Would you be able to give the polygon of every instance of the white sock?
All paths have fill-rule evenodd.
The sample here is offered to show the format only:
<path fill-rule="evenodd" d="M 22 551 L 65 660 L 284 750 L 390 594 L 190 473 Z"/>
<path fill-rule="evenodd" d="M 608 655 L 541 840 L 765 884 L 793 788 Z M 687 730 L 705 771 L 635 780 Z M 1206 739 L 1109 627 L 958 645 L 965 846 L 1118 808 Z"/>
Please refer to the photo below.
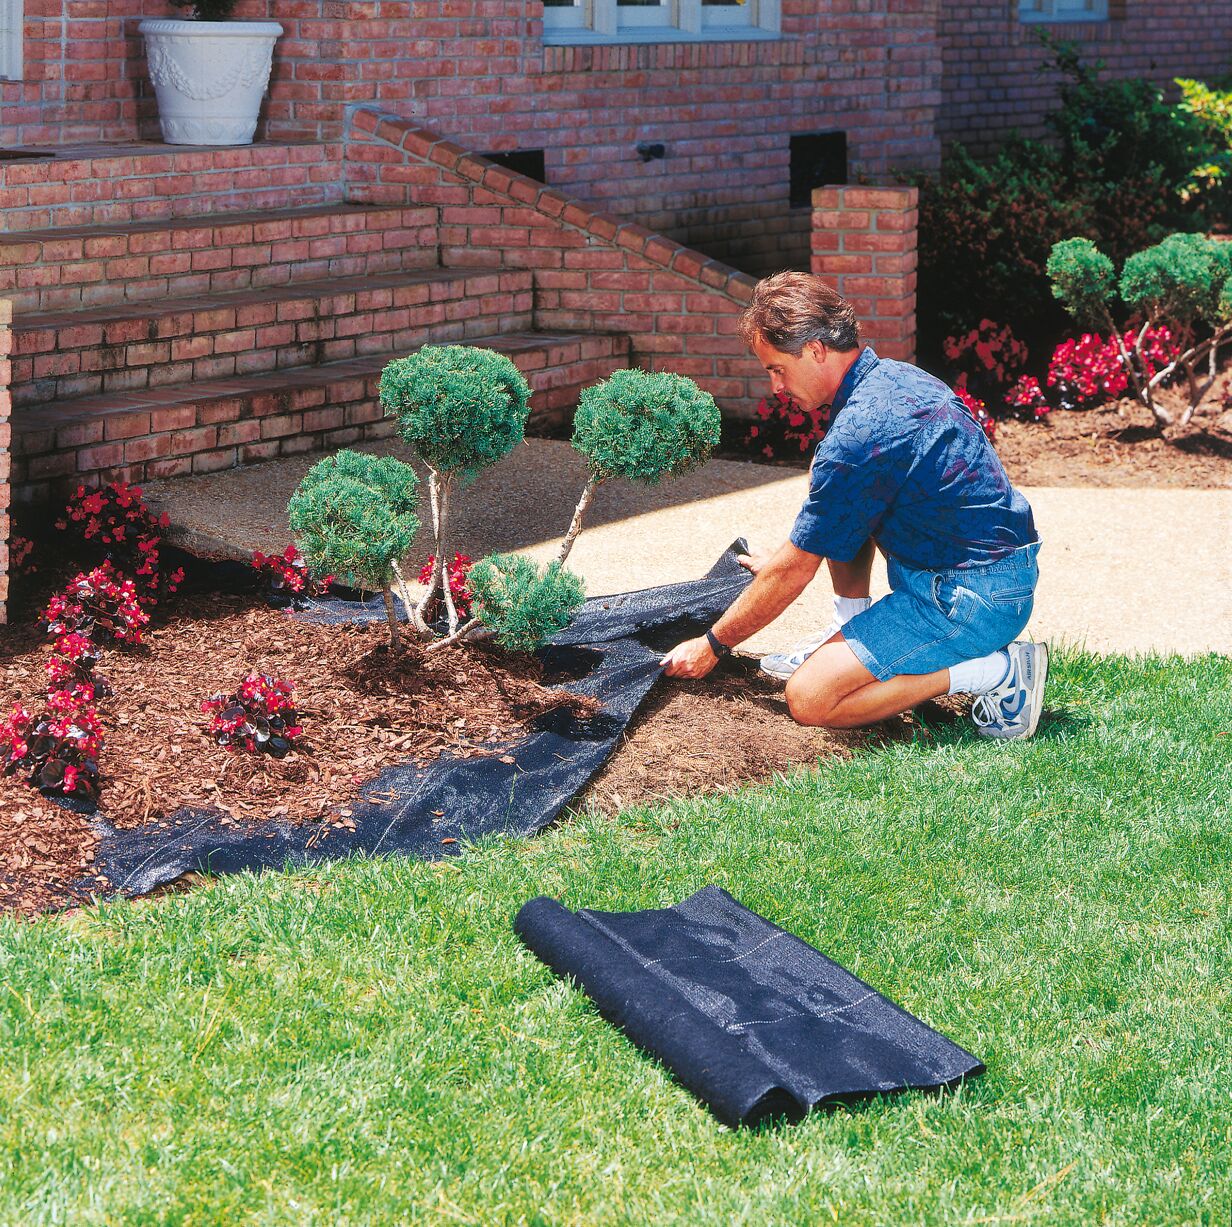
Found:
<path fill-rule="evenodd" d="M 962 662 L 949 668 L 950 681 L 948 694 L 967 693 L 975 695 L 987 694 L 996 688 L 1008 675 L 1010 665 L 1008 652 L 1002 649 L 983 657 Z"/>
<path fill-rule="evenodd" d="M 857 614 L 867 610 L 871 605 L 871 598 L 852 598 L 840 596 L 835 596 L 834 600 L 835 610 L 835 620 L 840 627 Z"/>

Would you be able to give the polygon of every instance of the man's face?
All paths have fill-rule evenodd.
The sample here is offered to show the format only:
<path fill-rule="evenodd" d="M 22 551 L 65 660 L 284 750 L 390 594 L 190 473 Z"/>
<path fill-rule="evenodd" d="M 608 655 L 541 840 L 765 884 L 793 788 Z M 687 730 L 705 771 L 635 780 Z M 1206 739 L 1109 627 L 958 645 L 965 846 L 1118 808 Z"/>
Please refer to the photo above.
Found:
<path fill-rule="evenodd" d="M 831 402 L 837 391 L 847 364 L 837 363 L 838 354 L 818 341 L 807 342 L 798 357 L 785 353 L 774 348 L 759 336 L 753 343 L 754 353 L 769 375 L 772 389 L 775 394 L 788 396 L 806 409 L 813 410 Z"/>

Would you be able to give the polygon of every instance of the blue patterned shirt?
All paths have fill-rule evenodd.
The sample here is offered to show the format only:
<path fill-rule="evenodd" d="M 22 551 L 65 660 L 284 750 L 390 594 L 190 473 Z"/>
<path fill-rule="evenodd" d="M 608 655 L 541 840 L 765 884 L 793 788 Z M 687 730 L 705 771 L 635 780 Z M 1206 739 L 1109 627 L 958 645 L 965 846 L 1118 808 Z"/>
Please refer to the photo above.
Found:
<path fill-rule="evenodd" d="M 988 563 L 1038 539 L 1030 505 L 1012 486 L 992 444 L 959 399 L 944 383 L 911 364 L 881 359 L 867 346 L 843 379 L 833 403 L 828 431 L 817 447 L 812 465 L 809 494 L 792 530 L 790 541 L 802 550 L 841 562 L 851 561 L 871 536 L 889 557 L 917 570 L 937 571 Z"/>

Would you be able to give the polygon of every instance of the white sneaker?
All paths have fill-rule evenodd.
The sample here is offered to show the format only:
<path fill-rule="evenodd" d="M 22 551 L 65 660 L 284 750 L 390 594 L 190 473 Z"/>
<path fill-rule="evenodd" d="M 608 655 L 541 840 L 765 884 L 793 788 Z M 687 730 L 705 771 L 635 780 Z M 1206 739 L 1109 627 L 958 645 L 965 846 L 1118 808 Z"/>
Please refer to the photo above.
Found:
<path fill-rule="evenodd" d="M 759 665 L 761 672 L 778 680 L 785 681 L 820 647 L 841 630 L 841 624 L 834 622 L 821 632 L 802 640 L 783 652 L 769 654 L 761 658 Z"/>
<path fill-rule="evenodd" d="M 977 732 L 982 737 L 1005 739 L 1028 737 L 1034 734 L 1039 722 L 1048 667 L 1048 649 L 1046 644 L 1017 641 L 1008 646 L 1009 670 L 1005 679 L 993 691 L 975 698 L 971 713 Z"/>

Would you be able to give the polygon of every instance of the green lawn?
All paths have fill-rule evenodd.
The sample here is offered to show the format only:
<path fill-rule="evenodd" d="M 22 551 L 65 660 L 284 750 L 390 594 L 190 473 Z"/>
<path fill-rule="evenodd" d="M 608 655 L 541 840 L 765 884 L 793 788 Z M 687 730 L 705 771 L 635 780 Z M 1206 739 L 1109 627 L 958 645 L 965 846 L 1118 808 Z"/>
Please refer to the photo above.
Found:
<path fill-rule="evenodd" d="M 36 922 L 4 921 L 0 941 L 0 1223 L 628 1223 L 632 1224 L 1229 1223 L 1232 1206 L 1232 660 L 1105 662 L 1070 654 L 1054 664 L 1050 720 L 1032 743 L 981 743 L 959 726 L 735 795 L 576 821 L 532 842 L 491 842 L 446 867 L 390 860 L 225 880 L 183 896 Z M 509 925 L 520 903 L 539 892 L 611 910 L 665 905 L 712 881 L 812 943 L 983 1058 L 990 1072 L 954 1094 L 897 1096 L 817 1115 L 796 1126 L 729 1132 L 519 945 Z"/>

